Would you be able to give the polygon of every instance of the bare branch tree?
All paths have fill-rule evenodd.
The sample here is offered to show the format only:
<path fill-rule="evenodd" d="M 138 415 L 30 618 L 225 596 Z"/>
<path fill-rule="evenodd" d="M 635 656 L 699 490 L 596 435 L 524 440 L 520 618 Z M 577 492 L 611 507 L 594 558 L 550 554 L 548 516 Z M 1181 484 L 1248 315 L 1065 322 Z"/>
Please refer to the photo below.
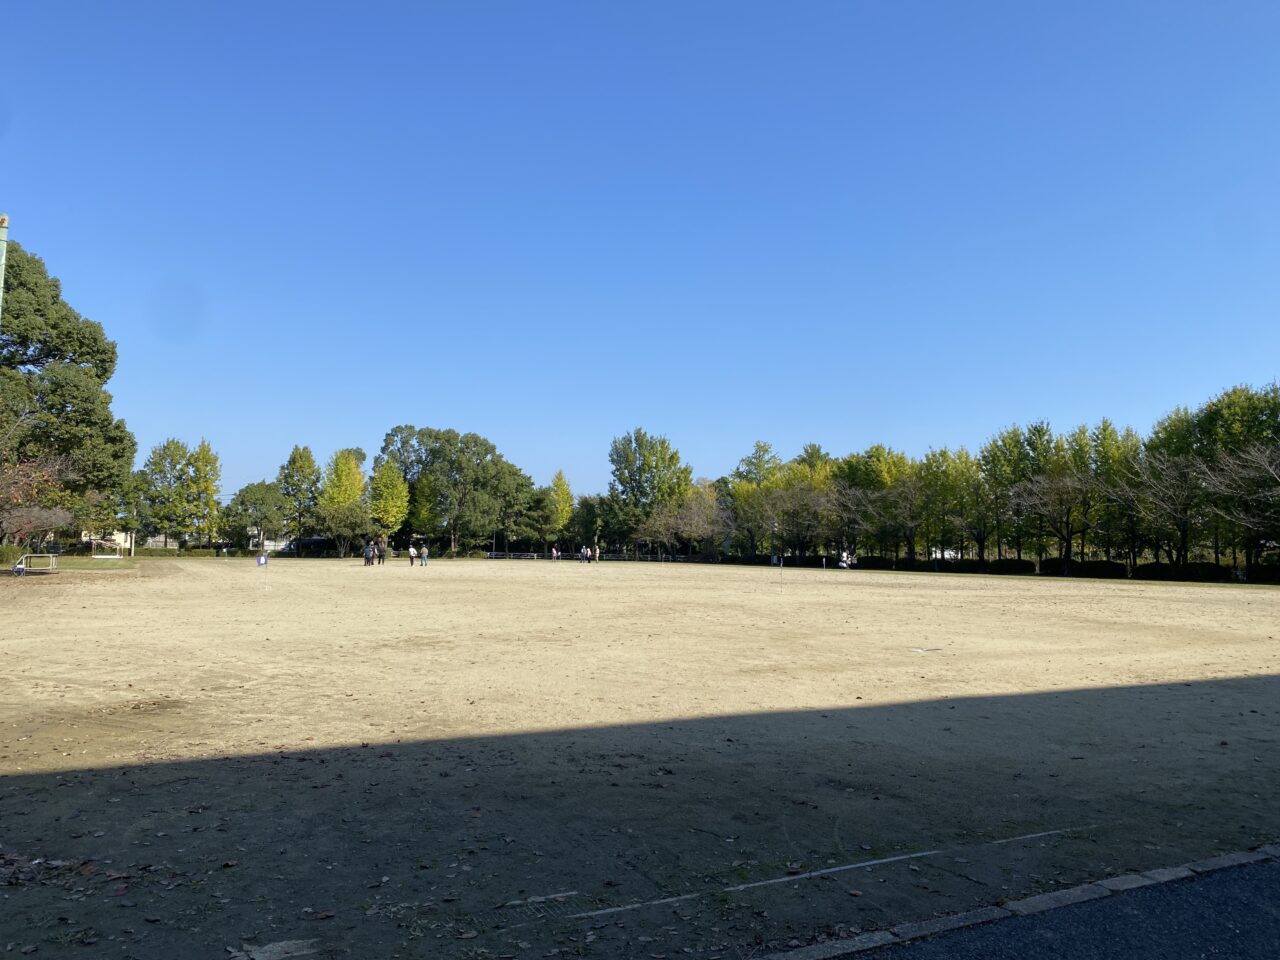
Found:
<path fill-rule="evenodd" d="M 1200 465 L 1200 475 L 1207 488 L 1216 495 L 1209 506 L 1221 516 L 1249 530 L 1257 539 L 1280 540 L 1280 440 L 1251 445 L 1223 455 L 1214 462 Z"/>
<path fill-rule="evenodd" d="M 1098 484 L 1092 474 L 1067 466 L 1034 476 L 1016 485 L 1013 490 L 1013 500 L 1027 512 L 1040 518 L 1058 540 L 1065 574 L 1070 571 L 1074 538 L 1090 528 L 1090 512 L 1098 495 Z"/>
<path fill-rule="evenodd" d="M 838 479 L 832 483 L 829 493 L 830 507 L 843 534 L 848 538 L 850 548 L 856 551 L 857 541 L 860 537 L 871 534 L 880 518 L 876 508 L 876 497 L 875 492 Z"/>
<path fill-rule="evenodd" d="M 1202 460 L 1191 454 L 1175 454 L 1157 450 L 1148 450 L 1139 458 L 1122 483 L 1127 489 L 1126 502 L 1173 545 L 1171 561 L 1182 566 L 1187 563 L 1191 533 L 1194 526 L 1204 521 L 1207 493 Z"/>
<path fill-rule="evenodd" d="M 62 507 L 48 507 L 28 506 L 12 508 L 0 514 L 0 539 L 10 538 L 16 542 L 29 541 L 69 526 L 73 521 L 73 515 Z"/>

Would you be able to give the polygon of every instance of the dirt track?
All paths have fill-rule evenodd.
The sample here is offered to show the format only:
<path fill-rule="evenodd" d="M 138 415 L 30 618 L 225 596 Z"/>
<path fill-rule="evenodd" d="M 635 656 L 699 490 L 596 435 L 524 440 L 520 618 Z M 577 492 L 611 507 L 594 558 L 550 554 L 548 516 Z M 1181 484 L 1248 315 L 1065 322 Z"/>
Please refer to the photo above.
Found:
<path fill-rule="evenodd" d="M 309 940 L 313 957 L 747 956 L 761 949 L 992 902 L 1115 871 L 1159 866 L 1280 838 L 1280 589 L 654 565 L 435 561 L 424 571 L 397 560 L 371 570 L 354 563 L 195 560 L 142 562 L 136 571 L 0 580 L 0 944 L 39 945 L 39 956 L 212 957 L 280 941 Z M 910 854 L 918 858 L 809 877 L 813 871 Z"/>

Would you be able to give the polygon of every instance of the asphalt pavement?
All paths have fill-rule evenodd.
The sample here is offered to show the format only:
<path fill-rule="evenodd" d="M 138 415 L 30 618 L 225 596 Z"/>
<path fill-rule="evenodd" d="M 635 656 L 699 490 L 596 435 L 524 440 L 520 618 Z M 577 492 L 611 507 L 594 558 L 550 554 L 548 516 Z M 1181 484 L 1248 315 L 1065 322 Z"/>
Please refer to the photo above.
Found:
<path fill-rule="evenodd" d="M 1127 891 L 1101 899 L 1026 916 L 1009 918 L 944 934 L 929 939 L 857 954 L 858 960 L 1125 960 L 1202 960 L 1207 957 L 1234 960 L 1280 960 L 1280 860 L 1269 860 Z"/>

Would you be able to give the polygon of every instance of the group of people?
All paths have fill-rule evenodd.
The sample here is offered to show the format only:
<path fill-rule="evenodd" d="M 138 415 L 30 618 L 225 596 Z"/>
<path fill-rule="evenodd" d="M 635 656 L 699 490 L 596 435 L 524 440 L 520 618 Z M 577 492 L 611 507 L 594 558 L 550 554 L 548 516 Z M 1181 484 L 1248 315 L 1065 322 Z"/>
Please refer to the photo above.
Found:
<path fill-rule="evenodd" d="M 841 569 L 850 569 L 857 565 L 857 560 L 855 555 L 846 550 L 842 550 L 840 554 L 838 567 Z"/>
<path fill-rule="evenodd" d="M 385 541 L 381 539 L 376 539 L 366 542 L 363 551 L 364 566 L 380 565 L 384 563 L 387 547 Z M 420 546 L 411 543 L 406 552 L 411 566 L 417 565 L 426 566 L 429 554 L 429 548 L 425 542 Z"/>
<path fill-rule="evenodd" d="M 579 563 L 589 563 L 600 560 L 600 552 L 598 544 L 594 548 L 582 545 L 578 553 Z M 550 551 L 550 556 L 552 560 L 559 560 L 562 555 L 557 546 L 553 545 Z"/>

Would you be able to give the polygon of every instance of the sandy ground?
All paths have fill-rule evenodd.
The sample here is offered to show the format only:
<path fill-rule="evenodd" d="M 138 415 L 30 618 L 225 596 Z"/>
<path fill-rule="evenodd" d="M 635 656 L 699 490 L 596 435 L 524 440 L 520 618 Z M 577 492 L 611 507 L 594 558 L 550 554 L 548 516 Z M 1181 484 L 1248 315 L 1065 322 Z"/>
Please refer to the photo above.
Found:
<path fill-rule="evenodd" d="M 397 560 L 371 570 L 350 562 L 153 561 L 128 570 L 0 580 L 0 946 L 56 957 L 739 957 L 985 904 L 1130 869 L 1147 869 L 1280 839 L 1280 589 L 622 563 L 434 561 L 425 570 Z"/>

